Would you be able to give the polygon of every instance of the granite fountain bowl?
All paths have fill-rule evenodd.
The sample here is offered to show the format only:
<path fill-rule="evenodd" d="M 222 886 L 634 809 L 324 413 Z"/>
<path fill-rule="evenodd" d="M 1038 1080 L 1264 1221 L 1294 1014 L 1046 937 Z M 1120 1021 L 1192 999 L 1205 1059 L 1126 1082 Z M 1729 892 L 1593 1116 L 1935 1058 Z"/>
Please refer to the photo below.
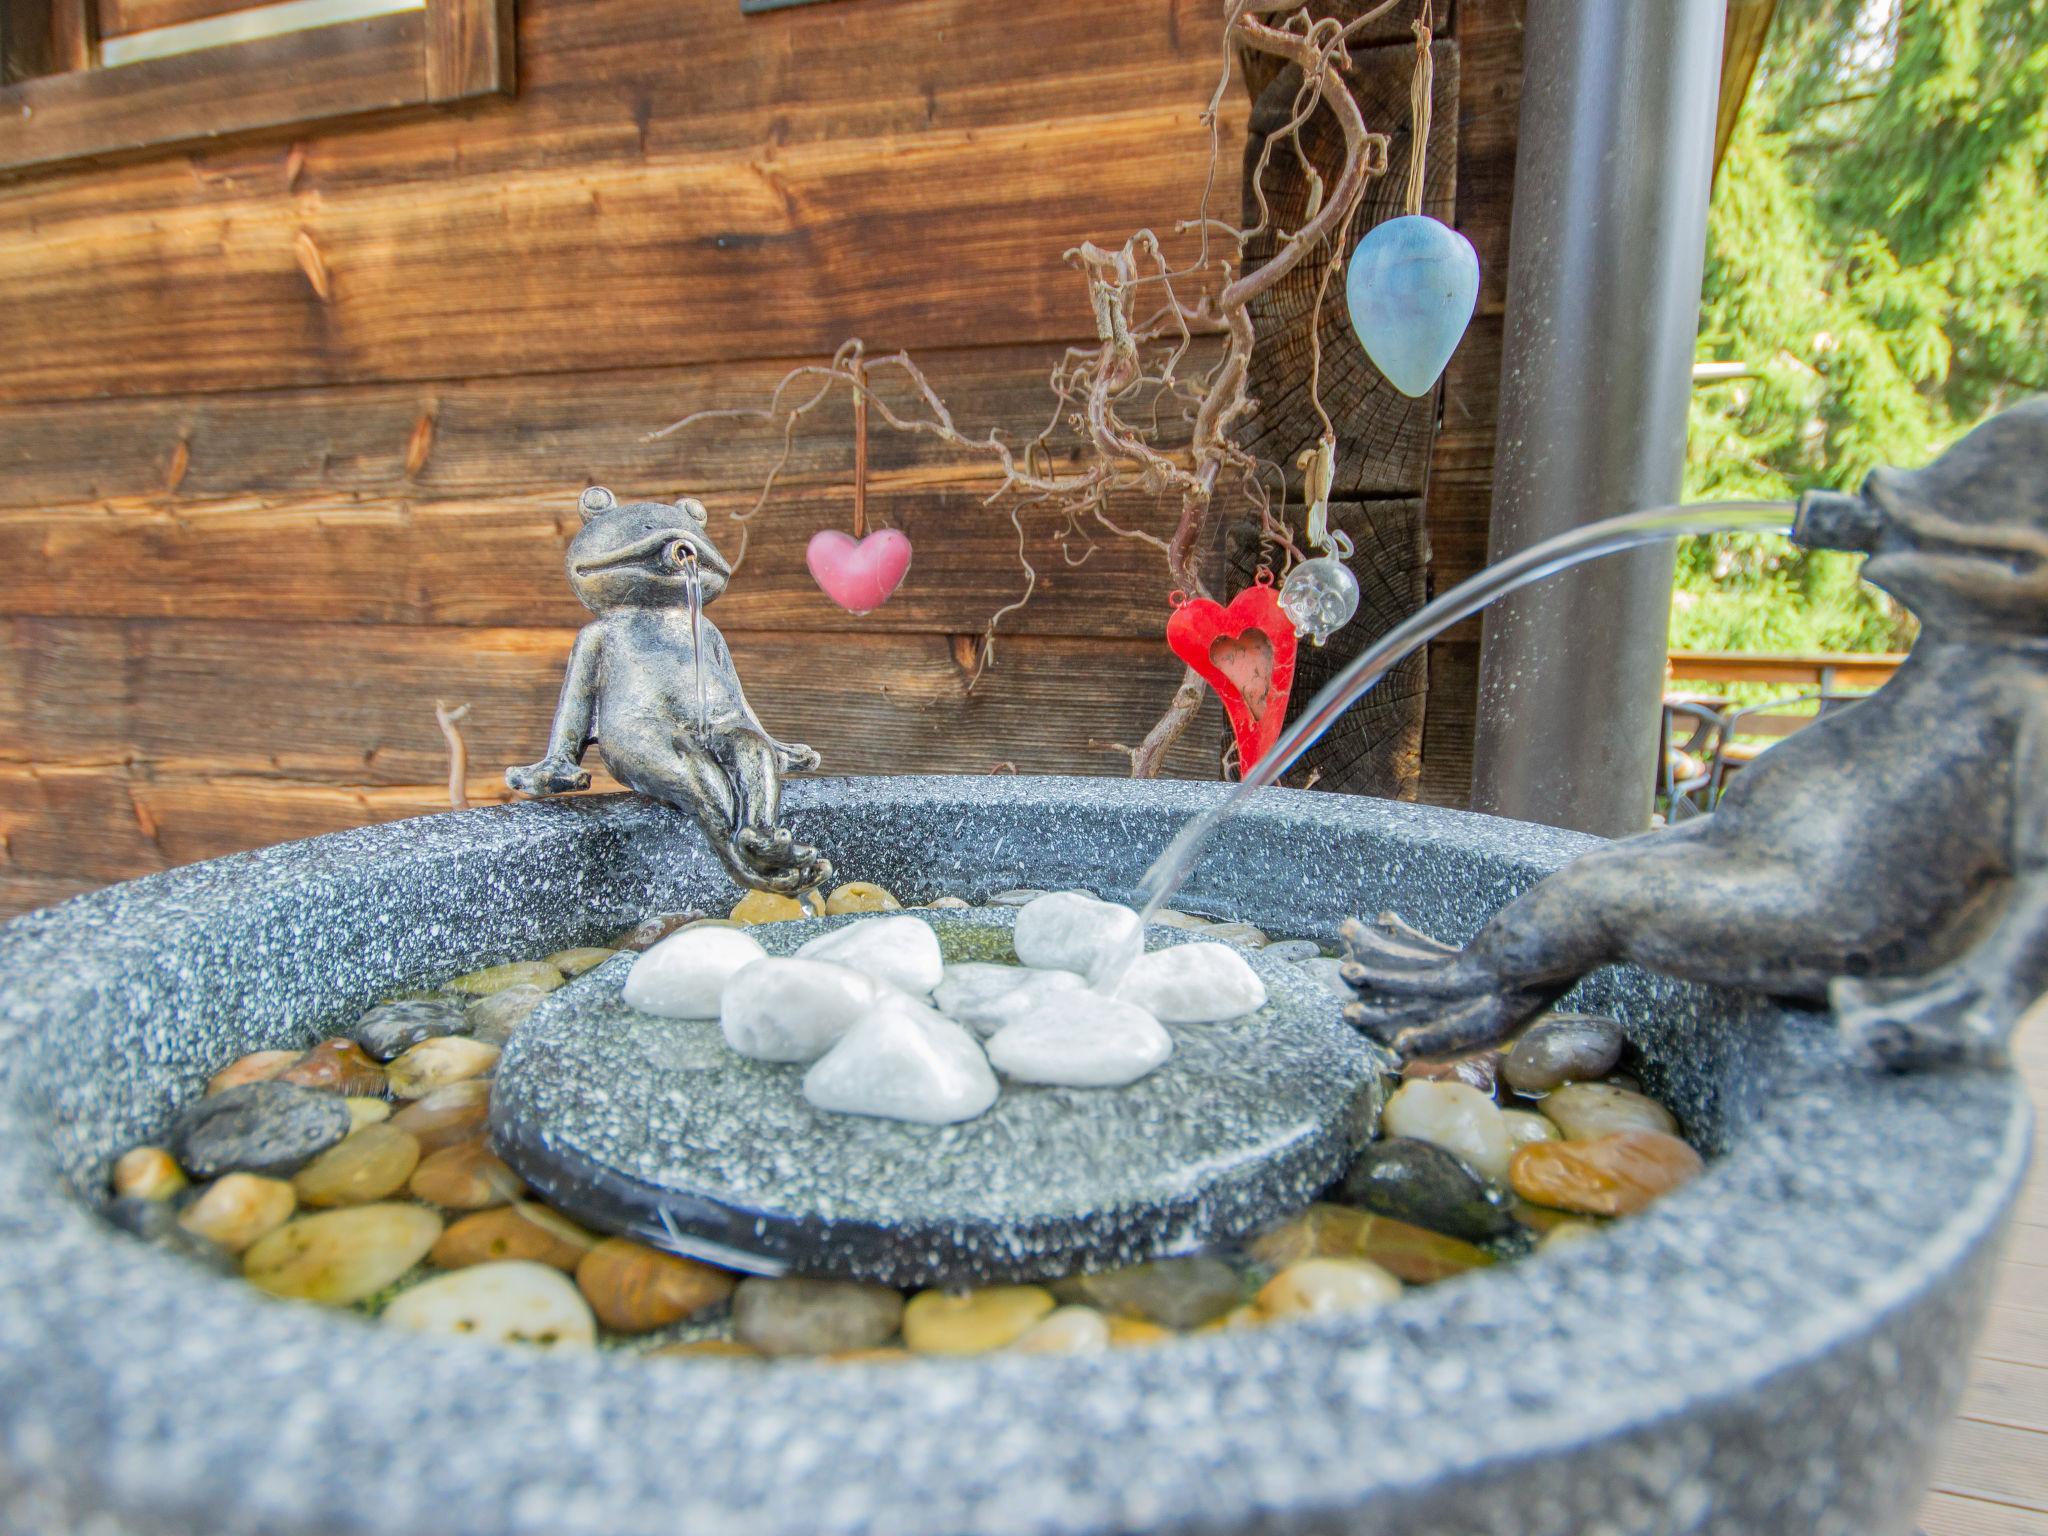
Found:
<path fill-rule="evenodd" d="M 0 929 L 0 1528 L 8 1533 L 590 1533 L 1033 1532 L 1714 1533 L 1878 1536 L 1909 1531 L 1938 1428 L 1952 1407 L 2031 1138 L 2017 1080 L 1993 1071 L 1881 1076 L 1844 1057 L 1826 1020 L 1617 970 L 1590 979 L 1577 1001 L 1624 1020 L 1649 1080 L 1712 1161 L 1704 1178 L 1599 1238 L 1411 1293 L 1387 1308 L 1085 1357 L 1003 1356 L 876 1365 L 542 1356 L 384 1330 L 357 1317 L 280 1302 L 118 1233 L 96 1214 L 112 1157 L 151 1136 L 234 1053 L 310 1042 L 392 989 L 601 937 L 648 912 L 729 901 L 731 893 L 689 824 L 628 797 L 491 809 L 386 825 L 181 869 L 79 899 Z M 1029 885 L 1129 896 L 1152 853 L 1221 786 L 1005 778 L 817 780 L 792 787 L 789 817 L 852 877 L 879 881 L 911 900 Z M 1180 902 L 1291 934 L 1331 936 L 1344 916 L 1389 907 L 1453 940 L 1588 841 L 1527 825 L 1376 801 L 1273 790 L 1227 828 Z"/>

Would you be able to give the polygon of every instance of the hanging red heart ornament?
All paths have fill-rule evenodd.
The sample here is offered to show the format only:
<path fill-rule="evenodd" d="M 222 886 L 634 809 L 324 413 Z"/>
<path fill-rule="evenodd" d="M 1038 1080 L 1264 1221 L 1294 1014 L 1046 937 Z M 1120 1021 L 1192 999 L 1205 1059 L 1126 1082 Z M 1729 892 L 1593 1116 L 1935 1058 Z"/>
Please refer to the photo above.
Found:
<path fill-rule="evenodd" d="M 1283 728 L 1296 665 L 1298 635 L 1281 608 L 1269 575 L 1262 572 L 1260 582 L 1239 592 L 1227 607 L 1204 597 L 1180 602 L 1167 622 L 1166 638 L 1170 648 L 1220 696 L 1236 742 L 1241 774 L 1259 761 L 1273 745 Z"/>

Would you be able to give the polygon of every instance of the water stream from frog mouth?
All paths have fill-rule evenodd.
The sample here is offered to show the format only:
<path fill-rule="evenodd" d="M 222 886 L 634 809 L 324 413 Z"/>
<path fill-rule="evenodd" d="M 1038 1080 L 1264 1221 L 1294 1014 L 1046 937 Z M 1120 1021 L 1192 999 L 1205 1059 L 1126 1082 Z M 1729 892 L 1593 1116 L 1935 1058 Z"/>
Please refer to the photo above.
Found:
<path fill-rule="evenodd" d="M 1186 823 L 1144 875 L 1144 920 L 1149 921 L 1183 884 L 1221 824 L 1242 808 L 1258 790 L 1271 785 L 1353 705 L 1403 659 L 1447 629 L 1500 598 L 1543 579 L 1599 557 L 1685 536 L 1729 532 L 1789 532 L 1795 504 L 1777 501 L 1730 501 L 1662 506 L 1593 522 L 1537 544 L 1490 566 L 1436 598 L 1379 639 L 1332 679 L 1230 794 Z"/>
<path fill-rule="evenodd" d="M 695 684 L 697 728 L 701 736 L 707 730 L 704 672 L 702 661 L 701 622 L 703 609 L 701 570 L 696 554 L 686 548 L 679 553 L 685 576 L 686 603 L 690 618 L 692 647 L 692 665 Z"/>

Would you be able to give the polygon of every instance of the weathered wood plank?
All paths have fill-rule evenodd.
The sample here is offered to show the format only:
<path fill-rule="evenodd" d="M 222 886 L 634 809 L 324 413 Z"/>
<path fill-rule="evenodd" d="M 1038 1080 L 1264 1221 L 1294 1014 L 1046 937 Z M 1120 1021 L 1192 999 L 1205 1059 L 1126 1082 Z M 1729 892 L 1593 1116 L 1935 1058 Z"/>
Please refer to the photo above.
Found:
<path fill-rule="evenodd" d="M 542 751 L 573 629 L 434 629 L 401 625 L 301 625 L 10 620 L 5 633 L 12 665 L 0 674 L 0 761 L 50 768 L 142 765 L 163 776 L 264 775 L 352 785 L 423 785 L 445 780 L 445 749 L 432 712 L 437 699 L 471 704 L 466 732 L 476 773 L 534 759 Z M 985 771 L 1006 760 L 1022 771 L 1117 772 L 1123 761 L 1090 741 L 1133 741 L 1163 711 L 1182 675 L 1179 663 L 1157 642 L 1014 638 L 972 690 L 947 636 L 871 634 L 851 642 L 843 635 L 730 631 L 728 637 L 751 700 L 772 732 L 819 747 L 831 772 Z M 1213 736 L 1191 731 L 1171 760 L 1175 773 L 1214 776 Z"/>
<path fill-rule="evenodd" d="M 1992 1359 L 1979 1358 L 1973 1362 L 1971 1375 L 1958 1410 L 1962 1416 L 2048 1434 L 2048 1368 Z M 2048 1485 L 2048 1459 L 2042 1466 L 2044 1485 Z"/>
<path fill-rule="evenodd" d="M 1930 1486 L 1936 1491 L 2008 1503 L 2041 1511 L 2048 1511 L 2048 1489 L 2044 1489 L 2038 1468 L 2048 1460 L 2048 1434 L 1968 1420 L 1953 1420 L 1946 1428 Z"/>
<path fill-rule="evenodd" d="M 313 496 L 197 502 L 163 498 L 41 510 L 0 510 L 0 615 L 486 626 L 575 625 L 587 619 L 563 576 L 562 555 L 579 524 L 572 488 L 551 494 L 464 500 Z M 1157 548 L 1095 529 L 1091 548 L 1044 508 L 1020 511 L 1031 577 L 1019 562 L 1019 534 L 1004 511 L 984 505 L 989 484 L 949 486 L 883 476 L 869 485 L 868 517 L 910 535 L 918 555 L 902 588 L 885 607 L 858 619 L 826 601 L 807 573 L 804 548 L 817 529 L 851 524 L 850 486 L 791 484 L 745 526 L 745 557 L 733 585 L 712 612 L 721 627 L 875 632 L 978 633 L 996 612 L 1031 594 L 1025 606 L 1004 617 L 998 633 L 1151 638 L 1162 635 L 1171 583 Z M 1110 516 L 1121 526 L 1168 533 L 1177 512 L 1147 495 L 1114 499 Z M 714 495 L 711 534 L 730 556 L 741 550 L 742 530 L 726 511 L 753 498 Z"/>
<path fill-rule="evenodd" d="M 264 0 L 95 0 L 94 7 L 99 35 L 103 37 L 120 36 L 251 8 Z"/>
<path fill-rule="evenodd" d="M 0 920 L 53 905 L 98 888 L 107 882 L 89 878 L 35 875 L 13 871 L 0 862 Z"/>
<path fill-rule="evenodd" d="M 0 399 L 29 400 L 523 373 L 829 353 L 849 332 L 916 347 L 1065 339 L 1093 333 L 1084 281 L 1059 255 L 1084 237 L 1117 243 L 1134 227 L 1169 224 L 1192 207 L 1207 166 L 1207 134 L 1193 113 L 1152 111 L 966 134 L 930 133 L 910 140 L 692 158 L 385 189 L 298 203 L 276 196 L 139 214 L 93 214 L 0 231 L 0 332 L 11 339 Z"/>
<path fill-rule="evenodd" d="M 370 187 L 471 175 L 501 179 L 543 168 L 905 136 L 1063 119 L 1137 107 L 1206 102 L 1221 64 L 1220 8 L 1207 0 L 1033 0 L 1027 39 L 1013 10 L 981 0 L 892 0 L 741 16 L 735 3 L 676 4 L 671 0 L 523 0 L 518 9 L 519 90 L 515 100 L 483 99 L 455 113 L 367 121 L 291 139 L 205 145 L 121 167 L 62 172 L 0 193 L 0 219 L 44 222 L 66 210 L 153 210 L 286 191 L 285 166 L 295 167 L 295 192 L 307 200 Z M 1234 93 L 1225 103 L 1224 142 L 1235 144 L 1244 110 Z M 1225 156 L 1224 207 L 1234 200 L 1234 159 Z"/>
<path fill-rule="evenodd" d="M 668 439 L 650 434 L 696 410 L 763 406 L 790 364 L 769 360 L 643 370 L 609 370 L 454 381 L 0 405 L 0 507 L 36 509 L 103 499 L 145 497 L 172 507 L 187 499 L 320 495 L 467 498 L 558 493 L 570 502 L 585 484 L 603 482 L 624 495 L 708 494 L 713 507 L 749 505 L 783 448 L 780 429 L 749 420 L 706 421 Z M 990 346 L 920 355 L 919 362 L 969 435 L 1000 428 L 1014 439 L 1046 422 L 1054 402 L 1047 383 L 1060 346 Z M 783 480 L 846 482 L 852 466 L 851 407 L 842 390 L 809 416 L 795 437 Z M 964 484 L 986 465 L 927 436 L 887 431 L 876 418 L 870 438 L 870 468 L 877 477 L 918 470 L 929 480 L 956 473 Z M 876 393 L 907 412 L 912 404 L 897 375 L 878 366 L 871 376 Z M 1162 413 L 1161 445 L 1185 444 L 1186 423 Z M 1056 468 L 1077 462 L 1070 434 L 1054 440 Z M 1220 351 L 1206 340 L 1190 353 L 1190 368 L 1206 368 Z"/>
<path fill-rule="evenodd" d="M 515 83 L 513 0 L 426 0 L 425 86 L 429 101 L 445 102 L 497 93 L 510 94 Z"/>
<path fill-rule="evenodd" d="M 118 69 L 83 69 L 23 82 L 0 91 L 0 170 L 23 170 L 180 142 L 421 103 L 426 100 L 423 17 L 417 12 L 394 14 L 135 63 Z"/>

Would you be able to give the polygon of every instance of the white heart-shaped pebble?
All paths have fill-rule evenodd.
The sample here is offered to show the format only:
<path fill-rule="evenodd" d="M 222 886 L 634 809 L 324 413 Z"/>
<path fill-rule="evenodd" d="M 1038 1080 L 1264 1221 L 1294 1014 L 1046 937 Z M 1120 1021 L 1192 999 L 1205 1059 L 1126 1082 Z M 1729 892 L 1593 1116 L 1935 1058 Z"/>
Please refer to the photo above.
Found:
<path fill-rule="evenodd" d="M 1172 1038 L 1150 1014 L 1130 1003 L 1088 992 L 1061 994 L 997 1032 L 988 1043 L 988 1059 L 1008 1077 L 1020 1082 L 1075 1087 L 1122 1086 L 1138 1080 L 1165 1062 L 1173 1052 Z"/>
<path fill-rule="evenodd" d="M 888 916 L 862 920 L 810 940 L 797 950 L 798 957 L 831 962 L 849 967 L 917 997 L 928 996 L 943 978 L 944 964 L 936 934 L 928 924 L 912 916 Z"/>
<path fill-rule="evenodd" d="M 1242 1016 L 1264 1005 L 1268 995 L 1262 981 L 1237 951 L 1222 943 L 1198 942 L 1165 947 L 1142 955 L 1126 970 L 1113 995 L 1144 1009 L 1161 1023 L 1186 1024 L 1217 1022 Z"/>
<path fill-rule="evenodd" d="M 804 1095 L 814 1106 L 823 1110 L 934 1124 L 948 1124 L 975 1118 L 994 1104 L 1000 1088 L 979 1044 L 962 1026 L 908 999 L 886 998 L 851 1027 L 835 1046 L 811 1066 L 803 1081 Z"/>
<path fill-rule="evenodd" d="M 719 1018 L 723 1035 L 734 1052 L 760 1061 L 809 1062 L 833 1047 L 862 1015 L 873 1009 L 883 989 L 873 978 L 841 964 L 795 957 L 766 957 L 743 968 L 726 983 Z"/>
<path fill-rule="evenodd" d="M 482 1338 L 501 1343 L 519 1343 L 549 1348 L 589 1348 L 597 1342 L 594 1315 L 575 1284 L 557 1269 L 530 1261 L 493 1261 L 466 1267 L 423 1282 L 399 1295 L 380 1313 L 383 1323 L 416 1331 Z"/>
<path fill-rule="evenodd" d="M 622 995 L 628 1006 L 662 1017 L 685 1019 L 714 1019 L 719 1016 L 721 995 L 728 980 L 741 969 L 767 956 L 759 942 L 739 929 L 705 924 L 684 928 L 659 941 L 636 959 L 626 980 Z"/>

